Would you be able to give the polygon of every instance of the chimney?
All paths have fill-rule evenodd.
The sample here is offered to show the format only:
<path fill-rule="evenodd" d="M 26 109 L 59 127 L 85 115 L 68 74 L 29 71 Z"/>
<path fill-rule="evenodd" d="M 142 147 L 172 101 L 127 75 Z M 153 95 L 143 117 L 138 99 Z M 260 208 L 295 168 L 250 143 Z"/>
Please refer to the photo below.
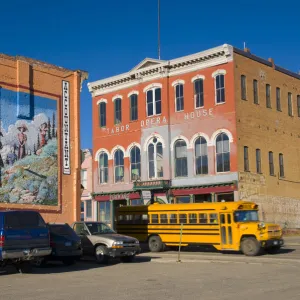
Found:
<path fill-rule="evenodd" d="M 272 65 L 273 69 L 275 69 L 275 66 L 273 58 L 268 58 L 268 60 Z"/>
<path fill-rule="evenodd" d="M 251 54 L 250 53 L 250 49 L 246 47 L 244 47 L 244 52 Z"/>

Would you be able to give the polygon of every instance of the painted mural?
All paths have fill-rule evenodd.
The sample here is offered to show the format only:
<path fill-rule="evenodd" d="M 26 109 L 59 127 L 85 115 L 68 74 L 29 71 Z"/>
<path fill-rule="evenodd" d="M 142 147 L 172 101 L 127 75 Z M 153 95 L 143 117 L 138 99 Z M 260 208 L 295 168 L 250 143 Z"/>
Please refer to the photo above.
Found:
<path fill-rule="evenodd" d="M 19 204 L 58 205 L 58 167 L 57 144 L 57 101 L 42 97 L 38 97 L 22 93 L 22 94 L 7 90 L 0 89 L 0 118 L 1 122 L 0 133 L 0 202 Z M 29 101 L 20 101 L 20 97 Z"/>

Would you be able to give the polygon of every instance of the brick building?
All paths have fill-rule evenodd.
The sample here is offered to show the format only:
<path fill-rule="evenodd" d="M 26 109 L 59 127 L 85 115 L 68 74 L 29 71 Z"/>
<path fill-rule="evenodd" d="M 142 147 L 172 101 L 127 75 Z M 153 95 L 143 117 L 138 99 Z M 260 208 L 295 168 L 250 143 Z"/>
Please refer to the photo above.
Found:
<path fill-rule="evenodd" d="M 69 70 L 25 57 L 16 57 L 0 54 L 0 119 L 1 123 L 0 140 L 0 209 L 33 209 L 41 212 L 46 221 L 71 222 L 80 218 L 80 143 L 79 139 L 80 93 L 82 81 L 87 79 L 87 72 Z"/>
<path fill-rule="evenodd" d="M 93 98 L 93 152 L 94 198 L 98 204 L 98 218 L 110 223 L 114 216 L 114 208 L 120 205 L 131 205 L 153 201 L 172 203 L 180 202 L 231 201 L 246 198 L 261 204 L 262 218 L 292 227 L 300 227 L 300 207 L 299 203 L 300 173 L 299 131 L 300 103 L 300 76 L 275 65 L 272 59 L 265 60 L 251 54 L 246 48 L 243 52 L 227 44 L 188 56 L 166 61 L 147 58 L 127 73 L 94 82 L 88 85 Z"/>

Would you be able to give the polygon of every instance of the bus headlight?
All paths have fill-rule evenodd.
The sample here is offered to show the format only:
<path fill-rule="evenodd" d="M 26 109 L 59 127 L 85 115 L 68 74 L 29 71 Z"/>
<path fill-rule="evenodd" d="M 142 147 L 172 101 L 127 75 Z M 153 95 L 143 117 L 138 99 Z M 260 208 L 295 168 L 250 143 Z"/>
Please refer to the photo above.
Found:
<path fill-rule="evenodd" d="M 263 223 L 265 222 L 262 222 L 258 224 L 258 228 L 261 229 L 263 229 L 267 226 Z"/>

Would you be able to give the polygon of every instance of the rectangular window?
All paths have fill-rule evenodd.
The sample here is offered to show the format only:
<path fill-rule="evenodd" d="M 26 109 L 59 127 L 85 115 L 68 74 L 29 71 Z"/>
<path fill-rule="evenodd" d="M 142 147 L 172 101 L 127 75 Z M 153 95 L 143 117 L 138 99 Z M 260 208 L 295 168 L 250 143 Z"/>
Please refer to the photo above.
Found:
<path fill-rule="evenodd" d="M 105 102 L 101 102 L 99 106 L 99 110 L 100 122 L 100 127 L 106 127 L 106 104 Z"/>
<path fill-rule="evenodd" d="M 279 155 L 279 162 L 280 172 L 280 176 L 281 178 L 284 177 L 284 160 L 283 155 L 281 152 Z"/>
<path fill-rule="evenodd" d="M 150 116 L 157 115 L 161 114 L 161 88 L 155 88 L 148 90 L 146 94 L 147 110 L 147 114 L 148 118 Z"/>
<path fill-rule="evenodd" d="M 208 222 L 208 218 L 207 214 L 199 214 L 199 223 L 202 224 L 207 224 Z"/>
<path fill-rule="evenodd" d="M 81 170 L 81 183 L 85 190 L 87 187 L 87 170 Z"/>
<path fill-rule="evenodd" d="M 187 222 L 187 215 L 185 214 L 179 214 L 179 223 L 182 224 L 186 224 Z"/>
<path fill-rule="evenodd" d="M 87 200 L 86 202 L 85 200 L 86 208 L 86 218 L 91 218 L 92 216 L 92 202 L 91 200 Z"/>
<path fill-rule="evenodd" d="M 197 222 L 197 214 L 189 214 L 189 223 L 192 224 L 196 224 Z"/>
<path fill-rule="evenodd" d="M 176 203 L 190 203 L 191 201 L 191 200 L 190 196 L 179 196 L 177 197 L 176 198 Z"/>
<path fill-rule="evenodd" d="M 217 75 L 215 79 L 216 89 L 216 102 L 217 104 L 224 103 L 225 101 L 225 76 L 222 74 L 218 75 Z"/>
<path fill-rule="evenodd" d="M 99 202 L 98 205 L 98 221 L 100 221 L 106 223 L 110 223 L 110 201 L 106 201 L 102 202 Z"/>
<path fill-rule="evenodd" d="M 300 95 L 298 95 L 297 98 L 297 107 L 298 117 L 300 117 Z"/>
<path fill-rule="evenodd" d="M 262 173 L 261 166 L 261 151 L 260 149 L 256 149 L 256 171 L 259 175 L 260 174 Z"/>
<path fill-rule="evenodd" d="M 277 111 L 281 111 L 281 93 L 280 88 L 277 87 L 276 90 L 276 105 Z"/>
<path fill-rule="evenodd" d="M 152 214 L 151 217 L 151 223 L 154 224 L 158 224 L 158 214 Z"/>
<path fill-rule="evenodd" d="M 134 121 L 138 120 L 138 95 L 136 94 L 134 94 L 130 96 L 130 121 Z"/>
<path fill-rule="evenodd" d="M 271 88 L 269 84 L 266 84 L 266 106 L 267 108 L 271 108 Z"/>
<path fill-rule="evenodd" d="M 244 146 L 244 171 L 248 172 L 249 170 L 249 162 L 248 147 L 246 146 Z"/>
<path fill-rule="evenodd" d="M 241 98 L 242 100 L 246 100 L 246 92 L 247 94 L 246 87 L 246 77 L 245 75 L 241 75 Z"/>
<path fill-rule="evenodd" d="M 254 102 L 255 104 L 259 104 L 258 91 L 258 84 L 257 80 L 253 80 L 253 90 Z"/>
<path fill-rule="evenodd" d="M 274 174 L 274 163 L 273 156 L 273 152 L 270 151 L 269 154 L 269 171 L 271 176 L 274 176 L 275 172 Z"/>
<path fill-rule="evenodd" d="M 178 224 L 177 218 L 177 214 L 170 214 L 169 217 L 170 223 L 176 224 L 177 222 Z"/>
<path fill-rule="evenodd" d="M 288 93 L 288 114 L 289 116 L 293 116 L 293 107 L 292 98 L 292 94 L 290 93 Z"/>
<path fill-rule="evenodd" d="M 115 114 L 115 120 L 114 124 L 117 125 L 121 123 L 122 121 L 122 101 L 119 97 L 117 100 L 116 98 L 114 102 Z"/>
<path fill-rule="evenodd" d="M 177 84 L 175 87 L 175 94 L 176 110 L 177 112 L 185 110 L 184 109 L 184 99 L 183 84 Z"/>
<path fill-rule="evenodd" d="M 160 217 L 160 223 L 163 224 L 167 224 L 168 223 L 168 219 L 167 214 L 161 214 Z"/>
<path fill-rule="evenodd" d="M 198 79 L 194 81 L 194 92 L 195 108 L 199 108 L 204 106 L 204 94 L 203 79 Z"/>
<path fill-rule="evenodd" d="M 210 214 L 210 224 L 218 224 L 218 215 L 216 214 Z"/>

